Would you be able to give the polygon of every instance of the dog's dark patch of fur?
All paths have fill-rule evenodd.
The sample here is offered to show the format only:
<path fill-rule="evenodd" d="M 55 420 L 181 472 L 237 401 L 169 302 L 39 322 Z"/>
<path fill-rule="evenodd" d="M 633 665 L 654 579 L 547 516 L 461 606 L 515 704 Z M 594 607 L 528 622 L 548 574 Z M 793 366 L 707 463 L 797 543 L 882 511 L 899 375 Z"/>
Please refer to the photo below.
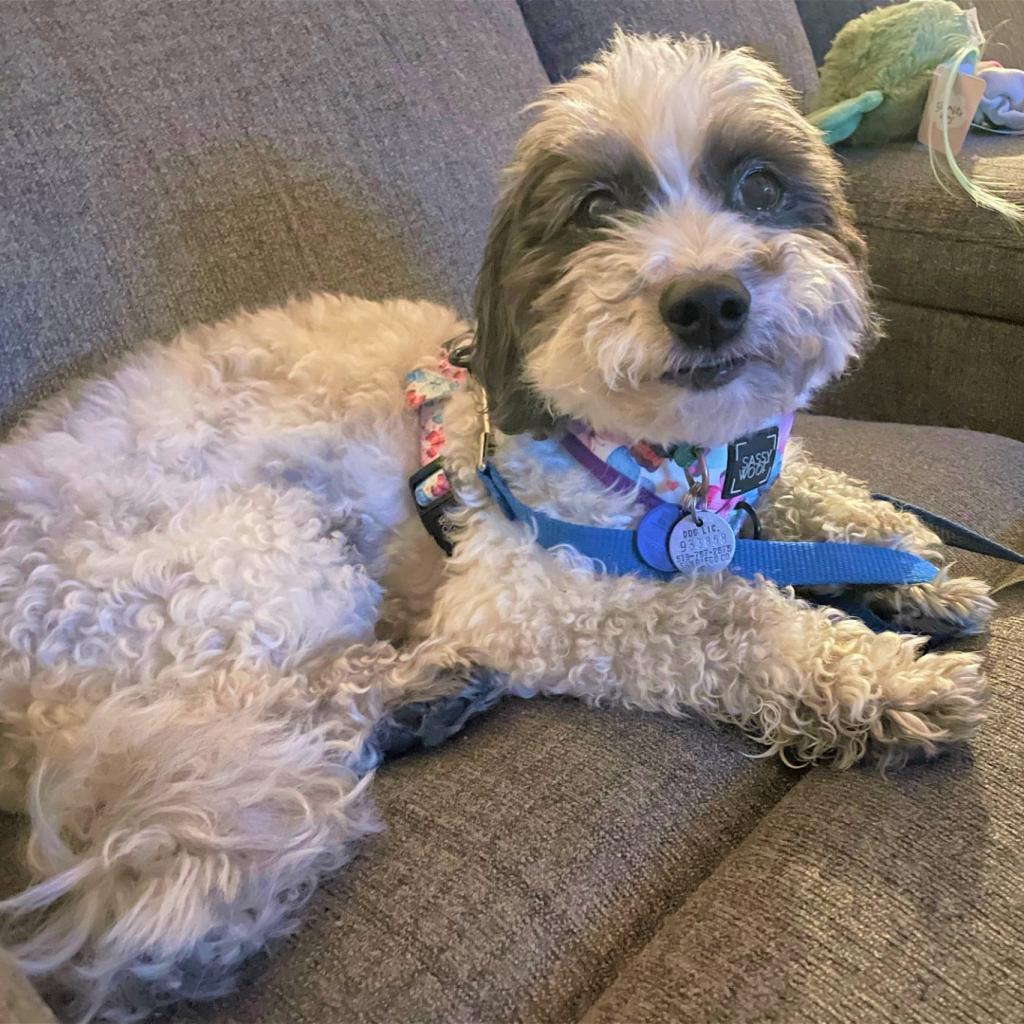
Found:
<path fill-rule="evenodd" d="M 642 214 L 659 198 L 654 171 L 622 140 L 609 136 L 569 152 L 546 152 L 535 159 L 506 189 L 499 201 L 477 282 L 475 302 L 477 325 L 472 370 L 488 392 L 492 422 L 507 433 L 544 433 L 553 423 L 552 415 L 522 376 L 522 361 L 536 317 L 531 304 L 557 281 L 572 253 L 596 238 L 601 228 L 582 225 L 574 214 L 588 193 L 599 188 L 611 192 L 619 202 L 623 217 Z"/>
<path fill-rule="evenodd" d="M 858 264 L 864 259 L 865 245 L 852 226 L 852 213 L 843 193 L 843 175 L 837 161 L 791 119 L 781 116 L 773 118 L 766 114 L 767 120 L 753 132 L 748 124 L 716 124 L 709 130 L 698 166 L 698 178 L 704 189 L 727 205 L 734 207 L 734 193 L 744 172 L 761 164 L 778 177 L 785 191 L 778 209 L 752 215 L 761 223 L 782 228 L 815 230 L 830 235 L 843 245 L 843 258 Z"/>

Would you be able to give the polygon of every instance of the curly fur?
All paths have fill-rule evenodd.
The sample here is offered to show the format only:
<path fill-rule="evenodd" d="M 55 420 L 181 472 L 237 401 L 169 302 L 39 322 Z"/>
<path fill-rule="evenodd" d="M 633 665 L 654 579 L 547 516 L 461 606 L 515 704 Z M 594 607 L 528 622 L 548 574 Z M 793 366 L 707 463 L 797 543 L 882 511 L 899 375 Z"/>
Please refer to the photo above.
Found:
<path fill-rule="evenodd" d="M 220 994 L 245 956 L 295 925 L 295 912 L 322 874 L 343 864 L 355 840 L 378 827 L 365 794 L 376 760 L 373 729 L 392 708 L 458 691 L 476 665 L 497 671 L 514 693 L 557 693 L 675 715 L 692 712 L 741 727 L 770 755 L 847 767 L 868 756 L 887 766 L 968 737 L 984 714 L 984 684 L 975 654 L 923 654 L 919 638 L 870 630 L 770 584 L 721 573 L 663 583 L 604 575 L 573 550 L 540 551 L 527 530 L 497 514 L 474 474 L 479 421 L 473 393 L 459 394 L 447 410 L 448 466 L 461 496 L 456 554 L 446 563 L 415 517 L 405 481 L 418 462 L 418 426 L 403 408 L 402 383 L 410 368 L 433 365 L 445 340 L 465 329 L 451 311 L 425 304 L 322 295 L 184 332 L 167 347 L 150 346 L 37 410 L 0 449 L 0 799 L 30 817 L 32 887 L 2 903 L 18 960 L 70 1018 L 138 1021 L 167 1000 Z M 844 368 L 873 331 L 860 241 L 850 224 L 835 161 L 797 115 L 777 74 L 745 53 L 723 53 L 709 43 L 618 36 L 607 54 L 545 97 L 509 171 L 478 286 L 475 374 L 492 393 L 503 434 L 496 454 L 513 487 L 533 504 L 581 522 L 630 526 L 639 514 L 629 496 L 606 494 L 542 435 L 569 415 L 640 438 L 711 443 L 747 431 L 765 416 L 797 405 Z M 769 536 L 882 543 L 936 557 L 937 539 L 910 516 L 871 500 L 864 486 L 793 453 L 762 512 Z M 696 390 L 661 379 L 699 356 L 675 348 L 655 310 L 665 282 L 712 266 L 744 277 L 752 297 L 751 322 L 735 344 L 745 369 L 722 389 Z M 992 608 L 982 584 L 941 575 L 933 584 L 872 595 L 904 624 L 944 622 L 952 632 L 978 628 Z M 788 181 L 787 205 L 773 218 L 746 216 L 730 205 L 729 168 L 759 154 Z M 623 194 L 623 213 L 598 231 L 573 228 L 579 197 L 597 181 Z"/>

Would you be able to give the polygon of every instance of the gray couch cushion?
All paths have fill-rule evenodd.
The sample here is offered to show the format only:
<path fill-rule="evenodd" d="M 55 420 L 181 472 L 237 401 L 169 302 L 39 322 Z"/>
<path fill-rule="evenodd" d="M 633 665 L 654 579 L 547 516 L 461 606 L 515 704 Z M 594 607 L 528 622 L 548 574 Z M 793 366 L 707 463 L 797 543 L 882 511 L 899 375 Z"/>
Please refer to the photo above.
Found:
<path fill-rule="evenodd" d="M 866 771 L 840 775 L 814 771 L 796 786 L 681 910 L 668 918 L 653 941 L 624 971 L 585 1018 L 586 1024 L 722 1024 L 825 1022 L 832 1024 L 999 1024 L 1020 1020 L 1024 1003 L 1024 785 L 1020 768 L 1024 729 L 1024 587 L 1005 594 L 1003 612 L 988 641 L 990 673 L 996 694 L 988 724 L 971 748 L 941 764 L 911 768 L 886 781 Z"/>
<path fill-rule="evenodd" d="M 871 485 L 872 489 L 928 507 L 1019 550 L 1024 550 L 1024 443 L 999 436 L 965 430 L 900 424 L 856 423 L 823 416 L 800 415 L 795 430 L 805 440 L 813 457 L 821 464 L 840 468 Z M 957 575 L 977 575 L 996 588 L 1022 576 L 1022 569 L 1010 563 L 963 551 L 954 551 Z"/>
<path fill-rule="evenodd" d="M 663 915 L 681 904 L 797 777 L 774 763 L 748 759 L 751 748 L 736 735 L 703 723 L 586 708 L 573 701 L 508 700 L 437 752 L 408 757 L 383 768 L 375 781 L 376 799 L 388 830 L 366 844 L 364 853 L 349 869 L 314 896 L 302 928 L 236 996 L 221 1003 L 181 1010 L 175 1024 L 267 1022 L 377 1024 L 436 1021 L 561 1023 L 578 1018 L 615 976 L 625 957 L 643 945 Z"/>
<path fill-rule="evenodd" d="M 83 3 L 0 3 L 0 88 L 4 110 L 0 156 L 0 267 L 5 288 L 0 308 L 0 415 L 54 387 L 90 355 L 110 353 L 196 320 L 214 320 L 243 304 L 258 307 L 313 289 L 430 297 L 467 305 L 500 169 L 520 128 L 517 112 L 547 83 L 514 0 L 426 5 L 318 0 L 299 4 L 248 2 L 125 4 L 112 0 Z"/>
<path fill-rule="evenodd" d="M 962 426 L 1024 440 L 1024 328 L 1021 324 L 933 308 L 882 298 L 877 305 L 886 322 L 886 337 L 866 355 L 859 370 L 816 398 L 815 408 L 824 413 L 851 418 Z"/>
<path fill-rule="evenodd" d="M 1024 784 L 1020 769 L 1024 722 L 1024 586 L 1016 585 L 1000 592 L 1001 615 L 986 642 L 987 664 L 995 695 L 989 721 L 975 742 L 956 756 L 882 780 L 875 773 L 810 771 L 683 907 L 665 921 L 654 940 L 629 964 L 586 1017 L 587 1024 L 687 1024 L 825 1021 L 850 1024 L 868 1019 L 886 1024 L 975 1024 L 1019 1020 L 1024 1000 Z M 863 475 L 873 486 L 928 503 L 1021 547 L 1024 542 L 1024 443 L 960 431 L 802 419 L 798 426 L 816 457 Z M 963 556 L 957 570 L 977 572 L 996 582 L 1022 578 L 1021 571 L 979 556 Z"/>
<path fill-rule="evenodd" d="M 857 221 L 868 241 L 871 273 L 876 285 L 880 311 L 887 321 L 887 339 L 865 358 L 864 368 L 832 393 L 821 397 L 815 408 L 839 416 L 940 424 L 990 431 L 1024 439 L 1024 306 L 1021 302 L 1021 267 L 1024 262 L 1024 235 L 995 213 L 979 207 L 955 184 L 948 192 L 933 177 L 925 148 L 910 141 L 876 148 L 845 148 L 842 153 Z M 1019 139 L 988 136 L 974 131 L 960 157 L 961 166 L 974 177 L 1002 180 L 1005 193 L 1024 206 L 1024 143 Z"/>
<path fill-rule="evenodd" d="M 1024 323 L 1024 305 L 1020 297 L 1021 265 L 1024 260 L 1024 236 L 1002 217 L 976 205 L 957 185 L 946 191 L 932 174 L 926 149 L 909 141 L 880 148 L 851 148 L 841 151 L 849 178 L 849 196 L 868 241 L 872 272 L 889 297 L 904 302 Z M 990 179 L 1005 182 L 1004 194 L 1024 206 L 1024 140 L 974 133 L 970 136 L 960 158 L 961 166 L 976 180 Z"/>
<path fill-rule="evenodd" d="M 523 14 L 543 63 L 552 80 L 568 77 L 579 64 L 589 59 L 605 43 L 616 25 L 635 31 L 674 34 L 708 35 L 727 46 L 750 45 L 763 57 L 775 63 L 801 93 L 814 89 L 817 81 L 815 65 L 793 0 L 687 0 L 686 4 L 673 0 L 520 0 Z"/>

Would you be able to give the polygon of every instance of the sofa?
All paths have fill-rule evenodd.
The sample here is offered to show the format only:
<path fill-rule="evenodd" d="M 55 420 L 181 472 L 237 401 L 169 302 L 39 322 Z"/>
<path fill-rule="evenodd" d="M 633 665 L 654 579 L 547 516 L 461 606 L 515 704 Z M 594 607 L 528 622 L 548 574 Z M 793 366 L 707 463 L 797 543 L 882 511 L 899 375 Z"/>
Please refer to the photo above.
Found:
<path fill-rule="evenodd" d="M 365 843 L 355 863 L 313 895 L 296 933 L 246 966 L 237 992 L 217 1002 L 169 1008 L 174 1024 L 393 1024 L 431 1021 L 464 1024 L 756 1024 L 984 1024 L 1024 1019 L 1024 570 L 980 555 L 959 553 L 954 571 L 988 579 L 1001 606 L 983 646 L 993 690 L 990 719 L 970 746 L 884 778 L 875 770 L 787 769 L 733 732 L 701 721 L 592 710 L 565 699 L 506 700 L 438 749 L 411 753 L 382 766 L 374 783 L 385 832 Z M 643 31 L 708 33 L 728 44 L 748 44 L 777 63 L 812 106 L 816 65 L 840 24 L 871 4 L 858 0 L 323 0 L 286 5 L 265 0 L 24 2 L 0 4 L 0 91 L 3 97 L 0 343 L 0 416 L 6 428 L 35 401 L 148 337 L 315 289 L 434 298 L 467 310 L 500 169 L 525 121 L 524 105 L 598 49 L 616 23 Z M 934 508 L 1019 549 L 1024 540 L 1024 236 L 932 181 L 925 152 L 910 143 L 845 154 L 852 198 L 868 242 L 888 338 L 796 424 L 814 456 L 884 491 Z M 1024 201 L 1024 142 L 971 137 L 963 158 L 971 173 L 999 172 L 1011 193 Z M 0 1022 L 34 1024 L 50 1014 L 9 961 L 0 959 Z M 1024 65 L 1024 20 L 1013 0 L 978 0 L 982 25 L 1005 23 L 995 42 L 1002 63 Z M 24 884 L 18 853 L 26 822 L 0 817 L 0 894 Z"/>

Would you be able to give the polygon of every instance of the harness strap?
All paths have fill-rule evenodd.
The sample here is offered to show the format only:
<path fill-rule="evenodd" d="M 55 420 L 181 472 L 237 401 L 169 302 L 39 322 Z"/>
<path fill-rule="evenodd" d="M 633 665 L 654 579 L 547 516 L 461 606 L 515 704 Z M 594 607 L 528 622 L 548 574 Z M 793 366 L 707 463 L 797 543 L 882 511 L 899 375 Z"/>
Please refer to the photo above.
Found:
<path fill-rule="evenodd" d="M 748 578 L 763 575 L 780 585 L 811 586 L 884 584 L 899 585 L 922 583 L 932 580 L 939 571 L 932 564 L 908 552 L 866 545 L 831 542 L 779 542 L 741 539 L 736 541 L 736 551 L 728 570 Z M 585 556 L 601 562 L 611 574 L 634 574 L 653 579 L 668 580 L 679 574 L 656 570 L 641 558 L 636 547 L 636 531 L 576 524 L 557 519 L 530 507 L 516 498 L 493 462 L 489 461 L 477 472 L 491 496 L 509 519 L 531 525 L 541 546 L 548 549 L 569 545 Z"/>

